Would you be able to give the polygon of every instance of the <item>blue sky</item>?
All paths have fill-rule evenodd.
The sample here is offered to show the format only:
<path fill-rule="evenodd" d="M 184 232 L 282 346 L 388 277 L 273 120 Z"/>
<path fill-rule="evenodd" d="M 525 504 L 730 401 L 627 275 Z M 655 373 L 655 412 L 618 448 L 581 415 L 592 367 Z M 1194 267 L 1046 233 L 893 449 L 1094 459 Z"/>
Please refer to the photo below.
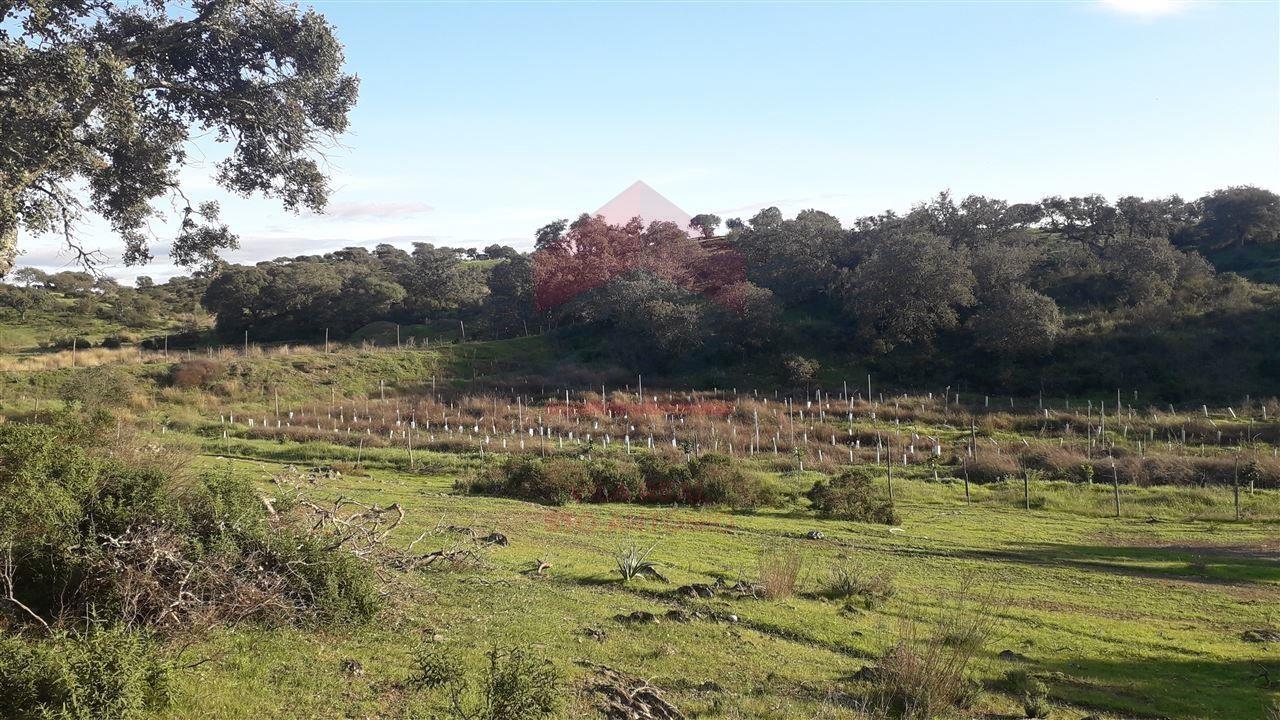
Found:
<path fill-rule="evenodd" d="M 813 206 L 847 220 L 891 208 L 901 210 L 944 189 L 1029 201 L 1050 194 L 1197 195 L 1230 184 L 1256 184 L 1280 190 L 1280 2 L 1173 4 L 1159 0 L 1119 0 L 1112 2 L 446 4 L 414 2 L 312 2 L 335 25 L 363 89 L 344 147 L 330 157 L 336 190 L 328 217 L 293 216 L 269 200 L 229 198 L 206 180 L 207 167 L 186 170 L 192 197 L 219 199 L 243 246 L 231 259 L 249 261 L 387 241 L 479 246 L 500 242 L 527 249 L 537 226 L 594 209 L 640 178 L 688 211 L 748 216 L 761 206 L 778 205 L 789 214 Z M 59 267 L 57 238 L 27 239 L 25 264 Z M 114 252 L 119 245 L 95 223 L 83 228 L 88 243 Z M 155 268 L 111 270 L 120 277 L 170 273 L 160 247 Z"/>

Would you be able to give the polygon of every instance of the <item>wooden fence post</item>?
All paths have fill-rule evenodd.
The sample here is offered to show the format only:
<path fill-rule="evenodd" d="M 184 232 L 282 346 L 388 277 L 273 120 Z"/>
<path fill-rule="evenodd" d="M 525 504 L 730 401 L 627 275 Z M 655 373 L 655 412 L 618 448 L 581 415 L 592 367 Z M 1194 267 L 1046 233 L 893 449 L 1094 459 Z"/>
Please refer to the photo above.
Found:
<path fill-rule="evenodd" d="M 1113 456 L 1110 459 L 1111 466 L 1113 473 L 1113 482 L 1114 498 L 1115 514 L 1117 518 L 1121 517 L 1120 491 L 1119 489 L 1118 470 Z"/>
<path fill-rule="evenodd" d="M 889 499 L 892 504 L 894 502 L 893 481 L 893 472 L 892 474 L 893 458 L 892 448 L 891 444 L 887 446 L 888 450 L 886 454 L 886 460 L 888 488 Z"/>
<path fill-rule="evenodd" d="M 1239 477 L 1239 454 L 1237 453 L 1235 457 L 1233 472 L 1233 490 L 1234 500 L 1235 518 L 1237 521 L 1241 520 L 1240 496 Z"/>

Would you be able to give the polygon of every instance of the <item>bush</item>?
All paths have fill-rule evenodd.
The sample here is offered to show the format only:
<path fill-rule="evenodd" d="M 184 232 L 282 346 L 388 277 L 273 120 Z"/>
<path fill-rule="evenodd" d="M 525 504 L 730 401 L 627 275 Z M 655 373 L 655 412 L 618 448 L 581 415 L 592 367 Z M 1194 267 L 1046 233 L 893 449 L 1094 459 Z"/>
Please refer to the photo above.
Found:
<path fill-rule="evenodd" d="M 227 372 L 225 364 L 209 359 L 190 359 L 172 365 L 169 371 L 169 381 L 172 386 L 183 389 L 199 388 L 208 389 L 225 377 Z"/>
<path fill-rule="evenodd" d="M 1052 712 L 1047 685 L 1026 670 L 1019 669 L 1008 671 L 1005 677 L 1005 683 L 1011 693 L 1018 697 L 1023 706 L 1025 718 L 1048 718 Z"/>
<path fill-rule="evenodd" d="M 822 587 L 823 594 L 834 599 L 845 599 L 860 598 L 868 610 L 876 607 L 894 595 L 893 573 L 886 571 L 871 573 L 850 558 L 841 558 L 830 569 Z"/>
<path fill-rule="evenodd" d="M 280 622 L 307 620 L 353 622 L 371 617 L 379 604 L 371 569 L 305 525 L 269 515 L 248 480 L 228 473 L 210 476 L 190 485 L 177 483 L 160 470 L 102 458 L 71 439 L 90 430 L 43 425 L 0 424 L 0 550 L 11 556 L 18 599 L 44 621 L 95 616 L 142 627 L 174 628 L 194 623 L 247 619 Z M 17 623 L 30 623 L 35 619 L 8 602 L 0 611 Z"/>
<path fill-rule="evenodd" d="M 54 338 L 41 344 L 42 349 L 53 351 L 76 350 L 85 350 L 93 347 L 92 341 L 85 337 L 79 336 L 72 337 L 68 337 Z"/>
<path fill-rule="evenodd" d="M 455 487 L 466 492 L 506 496 L 557 505 L 572 501 L 619 502 L 701 505 L 708 504 L 725 504 L 737 509 L 780 504 L 781 494 L 777 487 L 758 476 L 744 472 L 727 456 L 707 455 L 684 462 L 670 460 L 657 455 L 642 455 L 637 463 L 604 457 L 584 461 L 568 458 L 541 459 L 523 456 L 511 456 L 498 463 L 486 466 L 474 475 L 458 482 Z"/>
<path fill-rule="evenodd" d="M 976 681 L 971 672 L 975 659 L 981 654 L 993 631 L 992 615 L 988 601 L 968 602 L 962 589 L 960 602 L 947 609 L 930 632 L 923 632 L 918 624 L 906 619 L 899 632 L 898 641 L 881 658 L 872 675 L 876 685 L 875 704 L 881 709 L 905 720 L 924 720 L 947 715 L 974 702 Z"/>
<path fill-rule="evenodd" d="M 132 345 L 138 343 L 138 336 L 128 333 L 116 333 L 104 337 L 101 346 L 105 348 L 116 349 L 128 345 Z"/>
<path fill-rule="evenodd" d="M 816 360 L 806 358 L 797 354 L 790 354 L 782 358 L 782 371 L 785 381 L 794 387 L 807 387 L 812 383 L 821 367 L 820 363 Z"/>
<path fill-rule="evenodd" d="M 123 406 L 131 399 L 136 387 L 135 378 L 122 368 L 107 366 L 100 366 L 74 371 L 63 384 L 59 392 L 60 398 L 68 403 L 74 403 L 89 411 Z"/>
<path fill-rule="evenodd" d="M 101 718 L 128 720 L 147 716 L 169 704 L 169 664 L 160 658 L 152 641 L 144 635 L 117 627 L 92 627 L 82 635 L 59 632 L 44 640 L 27 640 L 17 636 L 0 637 L 0 716 L 17 720 L 97 720 Z"/>
<path fill-rule="evenodd" d="M 460 484 L 460 490 L 511 497 L 552 505 L 562 505 L 571 501 L 581 501 L 594 495 L 590 475 L 585 464 L 566 458 L 555 458 L 547 460 L 524 456 L 508 456 L 501 463 L 484 467 L 476 476 Z"/>
<path fill-rule="evenodd" d="M 694 458 L 687 463 L 691 482 L 684 494 L 684 502 L 691 505 L 712 504 L 724 504 L 736 509 L 753 509 L 761 506 L 776 505 L 780 500 L 780 493 L 776 487 L 766 482 L 758 476 L 746 473 L 727 456 L 713 454 Z"/>
<path fill-rule="evenodd" d="M 644 484 L 644 501 L 661 504 L 676 504 L 685 502 L 685 490 L 693 483 L 689 464 L 670 460 L 660 455 L 641 455 L 638 465 Z"/>
<path fill-rule="evenodd" d="M 592 487 L 591 502 L 637 502 L 642 499 L 644 491 L 644 481 L 636 464 L 608 458 L 594 458 L 588 465 L 588 474 Z"/>
<path fill-rule="evenodd" d="M 537 720 L 554 716 L 559 707 L 561 695 L 561 676 L 549 662 L 533 657 L 518 649 L 493 649 L 487 654 L 488 664 L 482 679 L 478 683 L 468 679 L 460 656 L 440 645 L 427 645 L 419 649 L 415 656 L 416 673 L 408 684 L 422 689 L 448 692 L 450 696 L 449 716 L 455 720 Z"/>
<path fill-rule="evenodd" d="M 847 520 L 888 524 L 897 524 L 899 520 L 892 502 L 885 498 L 881 498 L 876 490 L 872 472 L 864 468 L 852 468 L 829 480 L 818 480 L 806 494 L 812 505 L 821 515 Z"/>
<path fill-rule="evenodd" d="M 335 552 L 330 539 L 299 531 L 269 533 L 260 549 L 251 544 L 247 547 L 252 557 L 260 557 L 263 561 L 260 572 L 275 575 L 283 580 L 282 594 L 288 602 L 279 617 L 280 621 L 308 619 L 324 624 L 348 624 L 365 622 L 373 618 L 381 607 L 379 589 L 374 576 L 367 564 L 351 554 Z"/>

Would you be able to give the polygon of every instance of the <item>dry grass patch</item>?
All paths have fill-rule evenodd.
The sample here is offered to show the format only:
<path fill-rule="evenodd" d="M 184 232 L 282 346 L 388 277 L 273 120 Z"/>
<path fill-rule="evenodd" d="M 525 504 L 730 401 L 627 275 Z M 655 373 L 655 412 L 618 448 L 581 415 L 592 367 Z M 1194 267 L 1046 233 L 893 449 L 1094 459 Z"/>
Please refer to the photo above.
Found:
<path fill-rule="evenodd" d="M 763 549 L 758 556 L 758 576 L 762 594 L 768 599 L 780 599 L 794 596 L 800 587 L 806 563 L 804 556 L 793 548 L 786 546 L 780 546 Z"/>

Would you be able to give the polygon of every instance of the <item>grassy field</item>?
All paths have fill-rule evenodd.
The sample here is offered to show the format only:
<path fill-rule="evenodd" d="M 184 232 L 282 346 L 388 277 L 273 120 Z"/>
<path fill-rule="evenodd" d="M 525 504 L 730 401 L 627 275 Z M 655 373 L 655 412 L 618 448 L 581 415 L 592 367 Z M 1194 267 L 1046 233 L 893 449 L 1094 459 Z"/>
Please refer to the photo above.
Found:
<path fill-rule="evenodd" d="M 893 528 L 819 519 L 800 506 L 746 513 L 617 505 L 542 506 L 518 501 L 453 494 L 454 477 L 467 470 L 456 456 L 424 457 L 431 474 L 384 470 L 320 481 L 315 494 L 405 506 L 409 518 L 395 536 L 403 544 L 427 530 L 424 546 L 448 547 L 465 541 L 437 528 L 452 525 L 505 533 L 511 545 L 485 549 L 480 564 L 445 572 L 414 573 L 394 610 L 374 626 L 313 631 L 258 629 L 215 632 L 186 652 L 204 663 L 180 675 L 171 718 L 445 717 L 445 697 L 406 689 L 413 651 L 424 643 L 443 643 L 468 653 L 478 668 L 490 646 L 522 646 L 552 660 L 575 689 L 563 717 L 591 717 L 583 662 L 603 664 L 651 680 L 690 717 L 755 718 L 854 717 L 869 689 L 853 677 L 897 638 L 905 622 L 924 623 L 964 597 L 991 596 L 997 631 L 980 655 L 980 675 L 990 683 L 973 714 L 985 717 L 1022 717 L 1020 706 L 998 683 L 1006 670 L 1028 669 L 1047 681 L 1060 717 L 1262 718 L 1277 694 L 1266 682 L 1280 675 L 1280 654 L 1273 645 L 1245 642 L 1242 632 L 1279 623 L 1280 557 L 1276 521 L 1246 523 L 1141 517 L 1117 519 L 1074 512 L 1088 502 L 1049 486 L 1047 510 L 1023 511 L 1003 487 L 982 487 L 967 506 L 960 485 L 899 479 L 901 525 Z M 804 562 L 799 591 L 789 598 L 688 600 L 673 592 L 679 584 L 757 578 L 762 551 L 792 554 Z M 823 598 L 818 592 L 828 571 L 847 557 L 866 573 L 892 576 L 893 597 L 874 607 Z M 612 554 L 630 542 L 650 547 L 671 582 L 619 581 Z M 205 456 L 200 462 L 209 471 L 247 473 L 269 494 L 279 463 Z M 614 618 L 640 609 L 660 616 L 675 608 L 738 616 L 738 622 L 703 620 L 635 625 Z M 778 480 L 799 491 L 816 476 L 792 474 Z M 529 571 L 539 559 L 553 565 L 542 577 Z M 1274 508 L 1278 500 L 1270 490 L 1253 498 Z M 1105 505 L 1109 490 L 1098 487 L 1098 505 Z M 343 672 L 354 659 L 364 672 Z M 244 443 L 237 450 L 249 455 L 258 447 Z"/>
<path fill-rule="evenodd" d="M 522 648 L 553 663 L 567 684 L 561 717 L 593 717 L 593 663 L 650 680 L 690 718 L 864 718 L 877 689 L 862 671 L 912 630 L 928 634 L 959 605 L 996 623 L 976 662 L 985 690 L 965 717 L 1023 718 L 1023 705 L 1002 679 L 1009 670 L 1027 670 L 1048 684 L 1057 718 L 1266 718 L 1280 686 L 1280 643 L 1248 641 L 1247 632 L 1280 627 L 1280 489 L 1276 488 L 1280 404 L 1259 399 L 1230 408 L 1156 405 L 1128 398 L 991 398 L 923 392 L 866 399 L 834 390 L 795 394 L 723 388 L 718 392 L 631 389 L 617 377 L 602 396 L 589 369 L 563 369 L 545 338 L 407 349 L 278 347 L 190 354 L 218 366 L 217 379 L 196 387 L 177 387 L 171 372 L 187 355 L 128 350 L 18 358 L 0 380 L 3 414 L 30 419 L 64 405 L 63 388 L 92 364 L 111 365 L 103 382 L 130 389 L 114 413 L 144 441 L 182 449 L 200 472 L 244 474 L 268 497 L 281 491 L 270 479 L 288 467 L 361 465 L 361 472 L 319 478 L 310 495 L 403 506 L 408 516 L 390 540 L 402 548 L 426 531 L 416 550 L 472 548 L 478 562 L 395 577 L 387 610 L 372 624 L 355 627 L 225 627 L 173 640 L 181 664 L 167 718 L 448 718 L 446 695 L 411 687 L 415 653 L 425 646 L 457 649 L 478 672 L 489 648 Z M 503 452 L 624 455 L 626 441 L 639 453 L 650 436 L 667 451 L 719 452 L 784 490 L 783 506 L 746 511 L 609 504 L 549 506 L 456 492 L 454 484 Z M 892 527 L 821 518 L 802 496 L 814 482 L 852 463 L 875 468 L 885 493 L 881 449 L 894 464 L 894 498 L 902 522 Z M 676 591 L 687 583 L 758 581 L 781 557 L 800 566 L 796 592 L 773 598 L 687 598 Z M 614 555 L 631 544 L 651 552 L 670 582 L 618 579 Z M 838 568 L 893 591 L 878 603 L 832 597 L 823 590 Z M 507 534 L 510 545 L 479 548 L 450 525 Z M 1239 521 L 1231 482 L 1251 462 L 1260 482 L 1240 485 Z M 660 622 L 636 624 L 616 619 L 637 611 L 653 612 Z M 669 610 L 701 613 L 688 623 L 666 617 Z M 963 476 L 978 471 L 967 501 Z"/>

